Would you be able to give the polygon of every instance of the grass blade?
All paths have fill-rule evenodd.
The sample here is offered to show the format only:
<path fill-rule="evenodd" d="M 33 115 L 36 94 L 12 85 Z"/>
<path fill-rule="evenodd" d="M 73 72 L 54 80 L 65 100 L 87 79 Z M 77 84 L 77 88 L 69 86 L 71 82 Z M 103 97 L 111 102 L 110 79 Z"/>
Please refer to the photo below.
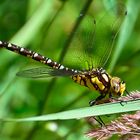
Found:
<path fill-rule="evenodd" d="M 132 100 L 127 102 L 127 104 L 125 101 L 123 107 L 119 102 L 115 103 L 110 103 L 98 105 L 96 105 L 92 107 L 87 107 L 79 109 L 72 110 L 56 113 L 45 115 L 38 116 L 34 117 L 23 118 L 19 119 L 14 119 L 10 118 L 4 119 L 0 119 L 3 121 L 14 121 L 18 122 L 35 121 L 40 121 L 57 120 L 61 120 L 76 119 L 83 118 L 91 116 L 98 116 L 110 114 L 120 113 L 132 111 L 140 110 L 140 99 L 136 100 Z"/>

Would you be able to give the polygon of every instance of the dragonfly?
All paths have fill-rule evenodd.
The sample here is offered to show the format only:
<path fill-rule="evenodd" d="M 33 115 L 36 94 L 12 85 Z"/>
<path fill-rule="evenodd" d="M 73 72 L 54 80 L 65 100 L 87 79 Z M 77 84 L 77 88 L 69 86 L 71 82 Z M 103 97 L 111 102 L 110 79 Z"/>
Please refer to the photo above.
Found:
<path fill-rule="evenodd" d="M 104 17 L 102 20 L 102 17 L 100 21 L 99 19 L 99 27 L 95 20 L 92 20 L 92 22 L 88 20 L 84 20 L 88 22 L 87 26 L 91 25 L 88 31 L 87 32 L 81 31 L 80 27 L 75 34 L 75 36 L 72 42 L 77 42 L 74 44 L 79 44 L 84 41 L 85 45 L 83 53 L 86 54 L 82 57 L 80 47 L 75 49 L 74 47 L 71 47 L 72 52 L 78 51 L 77 52 L 76 54 L 80 53 L 79 57 L 77 57 L 77 60 L 82 61 L 87 62 L 88 66 L 88 69 L 82 69 L 78 68 L 78 69 L 65 66 L 47 57 L 29 49 L 21 47 L 17 45 L 4 41 L 0 41 L 0 48 L 4 48 L 11 51 L 29 58 L 42 63 L 46 65 L 47 66 L 41 67 L 33 68 L 21 71 L 16 74 L 19 76 L 30 78 L 35 78 L 56 77 L 62 77 L 66 76 L 70 77 L 73 81 L 83 86 L 88 87 L 91 91 L 97 90 L 100 94 L 96 99 L 92 100 L 89 102 L 90 106 L 91 106 L 95 105 L 98 101 L 104 99 L 108 94 L 109 98 L 122 96 L 126 90 L 126 83 L 118 77 L 110 75 L 104 68 L 105 64 L 107 63 L 111 53 L 112 49 L 114 46 L 114 40 L 115 40 L 120 28 L 121 22 L 116 21 L 115 22 L 113 21 L 111 26 L 108 28 L 112 29 L 113 36 L 111 35 L 107 40 L 107 42 L 104 38 L 103 43 L 96 46 L 96 41 L 102 42 L 102 41 L 99 40 L 102 39 L 103 33 L 99 31 L 102 26 L 104 29 L 104 23 L 102 24 Z M 95 55 L 98 56 L 98 61 L 94 61 L 97 59 L 93 56 L 92 50 L 96 53 L 102 49 L 106 50 L 100 55 Z M 116 24 L 118 26 L 117 29 L 118 31 L 114 33 L 115 28 Z M 126 11 L 123 11 L 122 14 L 123 16 L 126 15 Z M 77 67 L 81 63 L 76 63 Z M 71 42 L 72 46 L 77 46 L 72 43 Z M 82 37 L 79 34 L 80 34 L 82 33 Z M 84 47 L 83 43 L 81 46 Z M 67 57 L 70 59 L 70 56 Z M 82 39 L 78 39 L 81 37 Z M 109 46 L 108 48 L 105 46 Z"/>

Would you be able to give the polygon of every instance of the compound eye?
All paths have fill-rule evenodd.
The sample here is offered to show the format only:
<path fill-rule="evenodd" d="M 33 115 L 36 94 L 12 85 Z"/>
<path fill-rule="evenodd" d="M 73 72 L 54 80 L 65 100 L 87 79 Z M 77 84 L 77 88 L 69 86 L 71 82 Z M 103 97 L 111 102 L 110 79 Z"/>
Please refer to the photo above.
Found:
<path fill-rule="evenodd" d="M 113 87 L 115 92 L 117 92 L 115 93 L 119 92 L 120 86 L 117 84 L 116 83 Z"/>
<path fill-rule="evenodd" d="M 121 86 L 121 82 L 120 78 L 116 77 L 114 77 L 111 79 L 111 83 L 112 91 L 113 93 L 118 94 L 120 91 Z"/>

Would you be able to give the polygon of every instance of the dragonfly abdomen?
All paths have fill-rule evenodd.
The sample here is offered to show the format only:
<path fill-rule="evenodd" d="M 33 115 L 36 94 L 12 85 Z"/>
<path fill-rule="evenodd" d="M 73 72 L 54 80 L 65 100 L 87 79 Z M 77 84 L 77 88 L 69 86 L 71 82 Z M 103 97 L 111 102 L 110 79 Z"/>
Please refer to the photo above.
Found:
<path fill-rule="evenodd" d="M 1 48 L 5 48 L 11 51 L 15 52 L 24 56 L 29 57 L 33 59 L 49 66 L 55 69 L 62 69 L 67 71 L 71 70 L 69 68 L 65 67 L 62 65 L 52 60 L 51 59 L 39 54 L 36 52 L 30 50 L 26 48 L 20 47 L 14 44 L 2 41 L 0 41 L 0 46 Z"/>

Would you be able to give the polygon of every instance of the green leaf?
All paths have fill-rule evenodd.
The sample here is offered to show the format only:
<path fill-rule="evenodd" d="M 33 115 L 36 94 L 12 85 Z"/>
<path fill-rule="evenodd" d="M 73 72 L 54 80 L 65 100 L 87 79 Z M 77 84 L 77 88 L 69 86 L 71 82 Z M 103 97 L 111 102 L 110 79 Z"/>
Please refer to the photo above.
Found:
<path fill-rule="evenodd" d="M 122 103 L 124 104 L 122 106 L 119 102 L 117 103 L 110 103 L 98 105 L 96 105 L 92 107 L 88 107 L 72 110 L 61 112 L 45 115 L 38 116 L 34 117 L 23 118 L 19 119 L 9 118 L 1 118 L 1 121 L 14 121 L 18 122 L 35 121 L 40 121 L 57 120 L 61 120 L 76 119 L 88 117 L 93 116 L 98 116 L 110 114 L 120 113 L 132 111 L 140 110 L 140 99 L 136 100 L 132 100 L 127 102 Z"/>

